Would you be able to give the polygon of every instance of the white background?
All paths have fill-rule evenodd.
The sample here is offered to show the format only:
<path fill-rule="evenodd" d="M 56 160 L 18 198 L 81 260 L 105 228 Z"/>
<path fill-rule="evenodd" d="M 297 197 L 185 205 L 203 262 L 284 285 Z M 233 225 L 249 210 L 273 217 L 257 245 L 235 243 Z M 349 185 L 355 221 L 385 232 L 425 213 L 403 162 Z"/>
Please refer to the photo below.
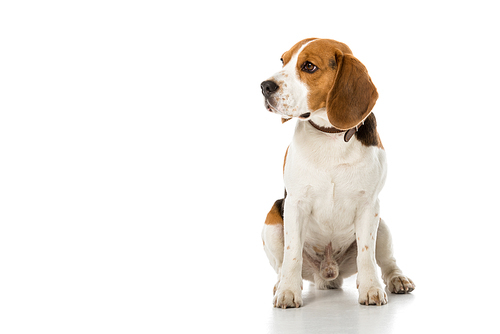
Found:
<path fill-rule="evenodd" d="M 388 180 L 381 196 L 382 214 L 392 230 L 399 263 L 418 286 L 413 296 L 429 306 L 442 325 L 460 328 L 489 326 L 498 310 L 499 141 L 498 137 L 500 60 L 498 6 L 492 1 L 421 1 L 417 2 L 295 1 L 183 1 L 5 1 L 0 7 L 0 332 L 4 333 L 141 333 L 189 332 L 218 328 L 220 332 L 263 332 L 272 320 L 271 292 L 276 278 L 262 250 L 260 232 L 266 213 L 283 192 L 282 167 L 284 153 L 293 133 L 294 121 L 282 125 L 278 116 L 270 114 L 263 107 L 259 84 L 280 69 L 280 55 L 301 39 L 313 36 L 344 41 L 367 67 L 380 96 L 374 109 L 389 162 Z"/>

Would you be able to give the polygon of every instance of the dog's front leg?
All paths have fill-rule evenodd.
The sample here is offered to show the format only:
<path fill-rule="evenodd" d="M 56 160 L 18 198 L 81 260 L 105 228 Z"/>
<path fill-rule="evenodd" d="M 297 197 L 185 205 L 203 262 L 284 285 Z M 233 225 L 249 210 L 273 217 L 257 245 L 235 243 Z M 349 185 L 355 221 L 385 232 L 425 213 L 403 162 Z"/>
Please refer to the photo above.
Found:
<path fill-rule="evenodd" d="M 279 285 L 273 299 L 274 306 L 283 308 L 292 307 L 299 307 L 303 304 L 301 295 L 302 283 L 302 264 L 303 238 L 303 233 L 304 213 L 308 211 L 305 201 L 296 200 L 290 196 L 285 199 L 284 218 L 284 255 Z"/>
<path fill-rule="evenodd" d="M 358 253 L 357 258 L 357 264 L 358 272 L 357 281 L 359 296 L 358 300 L 360 304 L 369 305 L 382 305 L 387 303 L 387 296 L 377 275 L 375 256 L 377 233 L 380 218 L 379 215 L 379 205 L 377 199 L 376 203 L 366 205 L 358 211 L 359 214 L 356 220 L 355 225 L 356 237 Z"/>

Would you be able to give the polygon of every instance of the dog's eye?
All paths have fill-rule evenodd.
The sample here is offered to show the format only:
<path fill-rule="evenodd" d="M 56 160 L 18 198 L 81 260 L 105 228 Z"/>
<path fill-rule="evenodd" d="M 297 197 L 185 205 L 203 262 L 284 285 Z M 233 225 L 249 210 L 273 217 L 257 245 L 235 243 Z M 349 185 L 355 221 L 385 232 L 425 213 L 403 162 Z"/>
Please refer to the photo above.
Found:
<path fill-rule="evenodd" d="M 283 58 L 280 58 L 280 60 L 282 63 L 283 65 L 284 63 Z"/>
<path fill-rule="evenodd" d="M 308 61 L 307 61 L 302 65 L 301 70 L 308 73 L 313 73 L 318 69 L 315 65 Z"/>

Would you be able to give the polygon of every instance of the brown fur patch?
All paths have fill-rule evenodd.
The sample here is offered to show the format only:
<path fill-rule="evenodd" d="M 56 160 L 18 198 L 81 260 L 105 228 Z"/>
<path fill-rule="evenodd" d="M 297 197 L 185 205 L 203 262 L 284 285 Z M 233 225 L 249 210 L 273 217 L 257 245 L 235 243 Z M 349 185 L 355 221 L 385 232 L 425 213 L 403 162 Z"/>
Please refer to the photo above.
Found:
<path fill-rule="evenodd" d="M 326 104 L 327 113 L 330 123 L 335 127 L 342 130 L 347 130 L 356 126 L 368 117 L 378 97 L 378 93 L 364 65 L 352 55 L 344 54 L 337 50 L 335 54 L 335 58 L 338 66 L 335 82 L 328 94 Z"/>
<path fill-rule="evenodd" d="M 326 107 L 327 96 L 329 92 L 334 85 L 337 74 L 337 62 L 335 58 L 335 52 L 339 50 L 347 54 L 353 54 L 347 45 L 334 40 L 323 39 L 319 39 L 312 42 L 306 46 L 298 57 L 297 64 L 297 68 L 301 81 L 305 83 L 309 89 L 308 104 L 309 110 L 317 110 Z M 302 66 L 306 61 L 310 62 L 318 68 L 314 73 L 308 73 L 301 70 Z"/>
<path fill-rule="evenodd" d="M 266 225 L 272 225 L 279 224 L 283 225 L 282 206 L 283 199 L 281 199 L 276 201 L 273 205 L 273 206 L 267 215 L 265 222 Z"/>

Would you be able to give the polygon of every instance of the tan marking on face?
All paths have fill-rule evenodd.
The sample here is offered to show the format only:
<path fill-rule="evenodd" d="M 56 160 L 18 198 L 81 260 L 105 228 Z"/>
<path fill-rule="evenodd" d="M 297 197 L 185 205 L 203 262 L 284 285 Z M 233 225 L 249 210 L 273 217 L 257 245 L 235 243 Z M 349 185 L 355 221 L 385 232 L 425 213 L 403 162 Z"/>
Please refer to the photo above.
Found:
<path fill-rule="evenodd" d="M 369 114 L 378 96 L 364 66 L 352 56 L 352 52 L 348 46 L 338 41 L 326 39 L 308 38 L 297 43 L 282 55 L 283 63 L 283 69 L 270 78 L 280 87 L 273 97 L 267 99 L 270 105 L 274 108 L 274 112 L 282 115 L 284 123 L 290 117 L 297 117 L 306 112 L 314 112 L 325 107 L 330 122 L 339 129 L 347 130 L 363 121 Z M 303 65 L 307 62 L 311 63 L 318 68 L 312 74 L 303 70 Z"/>
<path fill-rule="evenodd" d="M 291 59 L 294 54 L 305 44 L 311 41 L 317 39 L 315 38 L 307 38 L 309 39 L 305 39 L 297 43 L 289 50 L 285 52 L 282 56 L 283 62 L 283 66 L 286 66 L 287 64 Z"/>
<path fill-rule="evenodd" d="M 290 246 L 286 246 L 288 247 L 285 249 L 289 250 L 290 248 Z"/>
<path fill-rule="evenodd" d="M 309 90 L 308 99 L 308 107 L 311 112 L 326 107 L 327 94 L 332 88 L 335 82 L 338 67 L 336 61 L 336 52 L 351 54 L 353 53 L 345 44 L 332 40 L 324 39 L 320 39 L 311 42 L 303 49 L 298 57 L 296 66 L 301 81 L 305 83 Z M 302 65 L 307 62 L 310 62 L 318 68 L 314 73 L 309 73 L 302 70 Z"/>
<path fill-rule="evenodd" d="M 282 115 L 282 118 L 298 117 L 299 115 L 307 112 L 308 91 L 304 82 L 300 78 L 296 66 L 298 56 L 309 43 L 315 40 L 313 37 L 299 42 L 293 46 L 290 50 L 285 52 L 282 57 L 284 62 L 283 67 L 280 71 L 273 75 L 269 80 L 275 82 L 278 87 L 277 91 L 270 96 L 265 98 L 275 113 Z"/>

